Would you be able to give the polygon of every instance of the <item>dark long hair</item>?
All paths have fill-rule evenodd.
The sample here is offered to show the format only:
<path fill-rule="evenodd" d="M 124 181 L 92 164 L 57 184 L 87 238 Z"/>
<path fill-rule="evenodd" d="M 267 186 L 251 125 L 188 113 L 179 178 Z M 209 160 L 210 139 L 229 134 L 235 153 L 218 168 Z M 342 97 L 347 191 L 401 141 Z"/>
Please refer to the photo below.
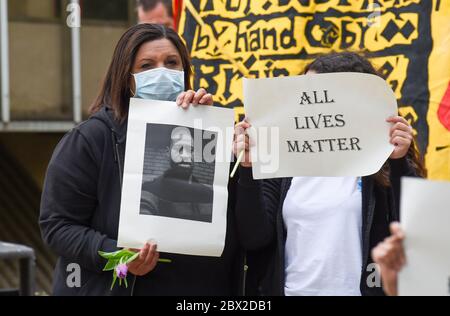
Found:
<path fill-rule="evenodd" d="M 309 70 L 318 73 L 350 72 L 358 72 L 376 75 L 385 79 L 373 66 L 368 59 L 354 52 L 343 52 L 337 53 L 333 52 L 319 57 L 307 66 L 304 71 L 305 75 Z M 426 170 L 424 166 L 423 159 L 420 154 L 416 145 L 416 140 L 413 140 L 406 156 L 409 163 L 415 170 L 417 175 L 422 177 L 426 177 Z M 377 183 L 383 186 L 390 186 L 390 169 L 387 161 L 380 170 L 376 174 L 372 175 Z"/>
<path fill-rule="evenodd" d="M 185 90 L 189 90 L 192 71 L 190 59 L 188 51 L 183 42 L 176 32 L 161 25 L 153 24 L 139 24 L 128 29 L 121 37 L 116 47 L 108 70 L 99 93 L 89 110 L 91 114 L 98 112 L 103 106 L 107 105 L 112 109 L 116 120 L 121 121 L 125 120 L 128 114 L 129 100 L 132 96 L 131 87 L 130 83 L 132 70 L 138 50 L 144 43 L 165 38 L 172 42 L 180 54 L 185 74 Z"/>

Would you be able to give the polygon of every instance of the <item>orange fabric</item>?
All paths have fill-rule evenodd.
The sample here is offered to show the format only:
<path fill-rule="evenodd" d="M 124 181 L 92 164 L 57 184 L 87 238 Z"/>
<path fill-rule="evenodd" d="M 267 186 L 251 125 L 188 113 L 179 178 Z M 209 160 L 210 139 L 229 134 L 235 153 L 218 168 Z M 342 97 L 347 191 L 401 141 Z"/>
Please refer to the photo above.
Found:
<path fill-rule="evenodd" d="M 183 0 L 172 0 L 173 15 L 174 21 L 174 26 L 177 31 L 178 28 L 179 21 L 180 19 L 181 13 L 183 6 Z"/>
<path fill-rule="evenodd" d="M 438 112 L 438 116 L 440 120 L 440 121 L 450 132 L 450 82 L 447 89 L 447 90 L 440 104 Z"/>

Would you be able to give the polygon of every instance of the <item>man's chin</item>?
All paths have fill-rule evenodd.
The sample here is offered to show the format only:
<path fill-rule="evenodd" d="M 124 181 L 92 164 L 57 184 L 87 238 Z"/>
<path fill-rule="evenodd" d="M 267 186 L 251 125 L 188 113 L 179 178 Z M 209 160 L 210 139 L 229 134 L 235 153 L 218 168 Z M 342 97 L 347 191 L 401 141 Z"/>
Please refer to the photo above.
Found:
<path fill-rule="evenodd" d="M 190 164 L 178 164 L 174 169 L 176 172 L 177 173 L 181 175 L 189 176 L 192 174 L 193 170 L 193 166 Z"/>

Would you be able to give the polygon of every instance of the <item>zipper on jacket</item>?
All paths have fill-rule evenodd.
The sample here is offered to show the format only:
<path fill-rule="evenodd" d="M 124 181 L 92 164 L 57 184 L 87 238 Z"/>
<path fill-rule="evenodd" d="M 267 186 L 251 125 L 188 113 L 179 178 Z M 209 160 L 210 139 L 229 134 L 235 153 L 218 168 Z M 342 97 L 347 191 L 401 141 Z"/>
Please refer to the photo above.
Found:
<path fill-rule="evenodd" d="M 112 134 L 113 145 L 114 159 L 115 161 L 118 165 L 119 173 L 119 177 L 120 187 L 122 190 L 123 182 L 123 178 L 121 161 L 120 157 L 119 144 L 117 138 L 116 133 L 113 128 L 112 130 L 111 128 Z"/>
<path fill-rule="evenodd" d="M 361 275 L 364 276 L 367 271 L 367 267 L 369 259 L 370 253 L 370 235 L 373 222 L 376 201 L 374 195 L 374 184 L 371 178 L 367 177 L 365 182 L 363 182 L 363 210 L 366 210 L 366 213 L 363 213 L 363 250 L 362 248 L 363 256 L 363 263 L 361 271 Z M 360 284 L 360 289 L 363 296 L 367 296 L 367 281 L 362 278 Z"/>
<path fill-rule="evenodd" d="M 111 128 L 112 133 L 112 137 L 114 149 L 114 158 L 116 163 L 117 163 L 119 171 L 119 175 L 120 187 L 122 191 L 123 181 L 123 177 L 121 160 L 119 148 L 119 144 L 117 138 L 116 133 L 113 128 L 112 130 Z M 133 276 L 133 280 L 132 282 L 130 296 L 134 296 L 134 291 L 135 285 L 137 278 L 136 276 Z"/>
<path fill-rule="evenodd" d="M 118 154 L 116 149 L 116 145 L 117 143 L 115 133 L 113 129 L 111 129 L 111 137 L 113 146 L 113 150 L 114 162 L 116 163 L 118 162 L 118 158 L 117 154 Z"/>
<path fill-rule="evenodd" d="M 284 270 L 285 264 L 285 249 L 287 234 L 286 228 L 284 224 L 283 217 L 283 203 L 279 203 L 276 216 L 276 231 L 280 231 L 281 236 L 276 236 L 277 242 L 278 253 L 276 255 L 278 256 L 282 266 L 278 266 L 280 270 L 278 276 L 277 282 L 279 286 L 278 289 L 278 293 L 274 294 L 277 296 L 285 296 L 285 274 Z M 285 201 L 287 195 L 292 183 L 292 178 L 286 178 L 281 181 L 280 188 L 280 201 Z"/>
<path fill-rule="evenodd" d="M 247 261 L 247 256 L 248 255 L 244 254 L 243 271 L 242 288 L 242 295 L 245 296 L 246 296 L 246 281 L 248 268 Z"/>
<path fill-rule="evenodd" d="M 134 296 L 134 291 L 135 285 L 137 278 L 138 277 L 134 275 L 133 278 L 133 280 L 131 288 L 130 296 Z"/>

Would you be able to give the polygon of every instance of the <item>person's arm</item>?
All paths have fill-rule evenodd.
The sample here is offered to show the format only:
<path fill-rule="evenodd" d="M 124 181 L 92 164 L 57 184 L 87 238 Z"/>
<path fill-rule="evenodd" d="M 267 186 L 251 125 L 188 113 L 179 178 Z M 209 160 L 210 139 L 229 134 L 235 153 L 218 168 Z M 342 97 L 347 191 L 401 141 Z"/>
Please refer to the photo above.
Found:
<path fill-rule="evenodd" d="M 411 146 L 414 146 L 412 129 L 408 122 L 402 116 L 396 116 L 388 119 L 387 121 L 393 124 L 390 130 L 390 141 L 395 147 L 393 152 L 390 157 L 389 161 L 391 180 L 394 180 L 403 176 L 418 177 L 417 171 L 413 167 L 410 161 L 412 157 L 408 157 L 408 153 Z"/>
<path fill-rule="evenodd" d="M 259 181 L 253 180 L 251 168 L 240 167 L 239 174 L 239 178 L 237 191 L 236 214 L 236 221 L 241 242 L 246 250 L 257 250 L 263 248 L 275 240 L 275 228 L 276 210 L 278 209 L 280 185 L 280 180 L 269 180 Z"/>
<path fill-rule="evenodd" d="M 90 222 L 98 204 L 97 195 L 97 181 L 100 157 L 95 157 L 93 149 L 79 130 L 74 129 L 64 137 L 57 147 L 49 164 L 42 195 L 40 213 L 40 226 L 43 238 L 49 247 L 58 255 L 78 262 L 85 268 L 97 272 L 101 272 L 106 261 L 97 254 L 99 250 L 107 252 L 116 250 L 117 242 L 104 234 L 90 227 Z"/>
<path fill-rule="evenodd" d="M 235 132 L 235 139 L 233 149 L 237 157 L 242 150 L 246 152 L 239 168 L 236 196 L 235 212 L 236 222 L 241 243 L 246 250 L 257 250 L 263 248 L 275 240 L 275 215 L 278 208 L 280 187 L 280 180 L 262 180 L 258 181 L 254 180 L 252 174 L 251 161 L 249 149 L 249 140 L 245 130 L 251 126 L 248 122 L 244 121 L 236 125 Z"/>
<path fill-rule="evenodd" d="M 396 213 L 394 217 L 395 220 L 399 220 L 400 186 L 401 177 L 418 177 L 419 175 L 416 169 L 413 165 L 413 157 L 409 157 L 411 152 L 410 147 L 414 146 L 413 139 L 412 129 L 408 122 L 402 116 L 397 116 L 388 119 L 387 121 L 393 124 L 390 131 L 390 141 L 395 147 L 388 161 L 390 173 L 389 173 L 393 194 L 392 198 L 394 199 Z"/>
<path fill-rule="evenodd" d="M 392 223 L 390 227 L 392 235 L 376 246 L 372 251 L 372 257 L 374 261 L 378 266 L 379 271 L 381 275 L 384 290 L 387 295 L 392 296 L 398 295 L 397 282 L 398 284 L 398 274 L 406 263 L 406 258 L 403 246 L 403 242 L 405 237 L 403 231 L 398 223 Z"/>

